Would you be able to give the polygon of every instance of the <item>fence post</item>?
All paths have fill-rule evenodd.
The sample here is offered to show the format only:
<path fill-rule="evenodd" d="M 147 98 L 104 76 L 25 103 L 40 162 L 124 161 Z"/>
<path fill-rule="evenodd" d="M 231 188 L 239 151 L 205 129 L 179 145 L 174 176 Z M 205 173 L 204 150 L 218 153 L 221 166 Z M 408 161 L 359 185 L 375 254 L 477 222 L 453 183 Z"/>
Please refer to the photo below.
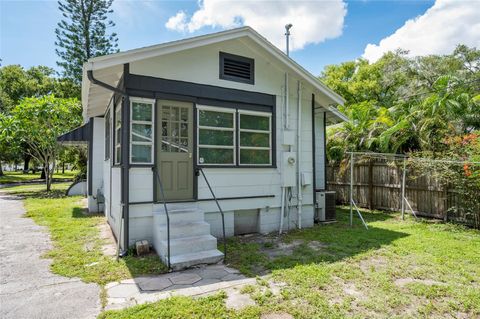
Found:
<path fill-rule="evenodd" d="M 351 152 L 350 165 L 350 225 L 352 228 L 353 224 L 353 184 L 354 180 L 353 176 L 354 162 L 354 156 L 353 152 Z"/>
<path fill-rule="evenodd" d="M 369 183 L 368 187 L 369 197 L 369 208 L 371 211 L 374 207 L 373 206 L 373 165 L 371 157 L 369 160 L 368 175 L 368 179 Z"/>

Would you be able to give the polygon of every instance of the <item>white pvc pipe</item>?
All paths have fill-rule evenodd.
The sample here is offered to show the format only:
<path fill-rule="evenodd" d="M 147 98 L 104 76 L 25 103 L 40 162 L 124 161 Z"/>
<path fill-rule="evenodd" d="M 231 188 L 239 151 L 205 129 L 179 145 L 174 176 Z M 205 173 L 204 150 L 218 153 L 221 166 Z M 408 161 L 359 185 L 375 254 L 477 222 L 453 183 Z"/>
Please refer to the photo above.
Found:
<path fill-rule="evenodd" d="M 281 204 L 281 210 L 280 223 L 279 234 L 282 234 L 283 229 L 284 217 L 284 212 L 285 200 L 285 196 L 286 188 L 284 187 L 282 187 Z"/>
<path fill-rule="evenodd" d="M 286 72 L 285 75 L 285 129 L 289 129 L 290 125 L 289 127 L 289 85 L 288 72 Z"/>
<path fill-rule="evenodd" d="M 302 191 L 300 163 L 301 165 L 301 84 L 298 80 L 297 94 L 298 94 L 297 117 L 297 179 L 298 195 L 297 193 L 298 199 L 297 203 L 298 221 L 298 228 L 301 229 L 302 207 L 303 196 Z"/>

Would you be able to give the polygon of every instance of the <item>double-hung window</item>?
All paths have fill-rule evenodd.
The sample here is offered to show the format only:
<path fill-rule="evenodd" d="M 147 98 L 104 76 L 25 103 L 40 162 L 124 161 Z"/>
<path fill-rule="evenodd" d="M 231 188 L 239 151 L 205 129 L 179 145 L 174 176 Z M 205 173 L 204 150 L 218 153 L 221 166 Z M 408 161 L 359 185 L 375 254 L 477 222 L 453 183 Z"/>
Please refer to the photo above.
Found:
<path fill-rule="evenodd" d="M 198 106 L 198 165 L 246 166 L 272 166 L 272 113 L 266 112 L 250 111 L 241 109 L 204 106 Z"/>
<path fill-rule="evenodd" d="M 230 109 L 202 106 L 198 106 L 198 163 L 202 165 L 235 165 L 236 132 L 235 109 Z"/>
<path fill-rule="evenodd" d="M 115 132 L 114 136 L 115 140 L 114 144 L 115 148 L 114 158 L 115 160 L 115 164 L 120 164 L 121 162 L 121 141 L 122 131 L 121 127 L 122 121 L 122 110 L 121 112 L 122 106 L 122 101 L 120 101 L 120 103 L 116 106 L 115 111 L 115 122 L 114 129 L 115 127 Z"/>
<path fill-rule="evenodd" d="M 239 165 L 271 165 L 272 159 L 271 113 L 253 112 L 242 110 L 238 110 L 239 122 Z"/>
<path fill-rule="evenodd" d="M 153 149 L 154 139 L 153 132 L 154 106 L 155 104 L 153 100 L 139 99 L 131 98 L 130 138 L 130 162 L 133 164 L 153 164 Z"/>

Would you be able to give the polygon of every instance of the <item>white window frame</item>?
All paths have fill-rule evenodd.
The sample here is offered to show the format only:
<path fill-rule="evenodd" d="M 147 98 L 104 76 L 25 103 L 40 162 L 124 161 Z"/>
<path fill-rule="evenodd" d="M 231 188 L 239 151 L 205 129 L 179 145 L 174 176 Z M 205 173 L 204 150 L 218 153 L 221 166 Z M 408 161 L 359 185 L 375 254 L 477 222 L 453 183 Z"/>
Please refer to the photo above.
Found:
<path fill-rule="evenodd" d="M 120 128 L 120 137 L 122 133 L 122 105 L 123 103 L 121 99 L 119 104 L 114 108 L 114 121 L 113 125 L 114 135 L 114 143 L 113 147 L 114 155 L 113 153 L 114 160 L 114 164 L 116 165 L 121 164 L 121 160 L 119 160 L 119 158 L 118 154 L 121 154 L 121 143 L 118 135 L 117 132 Z M 120 121 L 117 122 L 118 118 L 120 113 Z M 120 149 L 120 153 L 117 153 L 117 149 Z M 118 127 L 117 125 L 118 122 Z"/>
<path fill-rule="evenodd" d="M 134 165 L 138 165 L 153 164 L 154 160 L 154 151 L 155 129 L 155 100 L 153 99 L 130 97 L 130 121 L 129 152 L 129 158 L 130 164 Z M 151 141 L 145 142 L 133 141 L 133 129 L 132 131 L 133 124 L 142 124 L 151 125 L 152 129 L 152 136 Z M 152 113 L 152 121 L 147 121 L 133 120 L 133 103 L 150 104 Z M 151 161 L 147 162 L 132 162 L 132 155 L 133 145 L 145 145 L 150 146 L 151 150 Z"/>
<path fill-rule="evenodd" d="M 197 105 L 197 164 L 203 166 L 236 166 L 236 143 L 237 139 L 236 134 L 236 109 L 209 106 L 205 105 Z M 216 130 L 221 131 L 226 131 L 233 132 L 233 146 L 221 145 L 206 145 L 200 144 L 199 138 L 200 134 L 200 129 Z M 228 113 L 232 114 L 233 126 L 232 128 L 221 127 L 203 126 L 200 125 L 200 111 L 209 111 L 223 113 Z M 200 148 L 223 149 L 231 149 L 233 152 L 233 163 L 200 163 Z"/>
<path fill-rule="evenodd" d="M 272 166 L 272 149 L 273 151 L 272 142 L 272 113 L 267 112 L 263 112 L 244 110 L 240 109 L 238 110 L 239 136 L 240 136 L 242 132 L 269 134 L 269 147 L 242 146 L 240 142 L 240 137 L 239 139 L 238 156 L 239 166 Z M 269 163 L 262 164 L 256 163 L 247 163 L 241 164 L 241 149 L 258 150 L 269 150 Z M 268 117 L 269 121 L 269 130 L 241 129 L 241 114 L 245 115 L 249 115 L 263 117 Z"/>

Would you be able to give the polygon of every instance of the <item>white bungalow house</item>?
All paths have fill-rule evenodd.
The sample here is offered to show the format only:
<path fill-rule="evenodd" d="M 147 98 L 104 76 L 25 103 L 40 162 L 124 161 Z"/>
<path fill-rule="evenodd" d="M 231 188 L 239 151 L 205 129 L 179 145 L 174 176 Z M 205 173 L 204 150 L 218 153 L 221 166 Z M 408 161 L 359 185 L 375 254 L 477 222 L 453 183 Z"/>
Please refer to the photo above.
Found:
<path fill-rule="evenodd" d="M 138 240 L 148 240 L 166 263 L 177 269 L 200 263 L 217 262 L 224 256 L 217 248 L 217 238 L 252 232 L 266 233 L 314 225 L 316 204 L 321 210 L 323 204 L 317 202 L 317 195 L 325 191 L 325 125 L 347 120 L 334 106 L 344 103 L 343 99 L 250 27 L 235 29 L 93 58 L 83 65 L 82 100 L 86 125 L 59 138 L 64 140 L 89 139 L 88 206 L 90 211 L 103 210 L 123 252 Z"/>

